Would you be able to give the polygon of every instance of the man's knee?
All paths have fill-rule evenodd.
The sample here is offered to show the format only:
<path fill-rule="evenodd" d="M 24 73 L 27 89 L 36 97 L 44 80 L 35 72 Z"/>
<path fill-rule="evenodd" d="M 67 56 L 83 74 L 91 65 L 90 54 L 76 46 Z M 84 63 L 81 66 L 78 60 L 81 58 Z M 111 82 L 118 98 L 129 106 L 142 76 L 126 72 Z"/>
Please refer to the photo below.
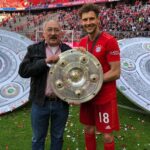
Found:
<path fill-rule="evenodd" d="M 94 134 L 95 132 L 95 127 L 93 126 L 85 126 L 84 129 L 85 133 L 90 134 Z"/>
<path fill-rule="evenodd" d="M 103 136 L 104 143 L 110 143 L 114 140 L 114 136 L 111 134 L 107 133 L 106 132 Z"/>

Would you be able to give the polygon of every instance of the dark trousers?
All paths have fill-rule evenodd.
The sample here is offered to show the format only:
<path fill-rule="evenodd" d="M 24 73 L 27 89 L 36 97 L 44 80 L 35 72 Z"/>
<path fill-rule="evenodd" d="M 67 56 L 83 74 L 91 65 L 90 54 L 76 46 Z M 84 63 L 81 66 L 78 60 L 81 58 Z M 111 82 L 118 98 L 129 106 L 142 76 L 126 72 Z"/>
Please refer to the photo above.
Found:
<path fill-rule="evenodd" d="M 32 105 L 31 116 L 32 128 L 33 132 L 32 143 L 32 150 L 44 150 L 45 140 L 45 139 L 47 135 L 49 125 L 50 123 L 50 135 L 51 141 L 50 150 L 62 150 L 63 142 L 63 135 L 64 131 L 68 116 L 69 108 L 68 104 L 60 100 L 58 101 L 46 101 L 44 105 L 45 106 L 38 106 L 37 104 L 33 103 Z"/>

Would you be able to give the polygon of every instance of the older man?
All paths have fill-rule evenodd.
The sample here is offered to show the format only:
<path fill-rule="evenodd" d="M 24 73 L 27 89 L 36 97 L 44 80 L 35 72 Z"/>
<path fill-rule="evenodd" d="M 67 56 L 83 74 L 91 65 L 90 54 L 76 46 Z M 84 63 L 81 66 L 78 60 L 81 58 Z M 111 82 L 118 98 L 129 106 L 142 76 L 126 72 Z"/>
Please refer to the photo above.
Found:
<path fill-rule="evenodd" d="M 69 106 L 67 103 L 61 100 L 54 94 L 48 81 L 48 73 L 50 69 L 50 65 L 57 62 L 59 59 L 59 54 L 71 48 L 67 45 L 61 42 L 61 28 L 58 22 L 54 20 L 49 20 L 44 23 L 43 28 L 43 32 L 44 40 L 38 43 L 29 46 L 26 54 L 19 68 L 19 73 L 21 77 L 26 78 L 31 78 L 29 101 L 30 99 L 32 102 L 31 117 L 33 134 L 32 141 L 32 150 L 44 150 L 45 139 L 47 135 L 49 124 L 50 122 L 50 131 L 51 141 L 50 150 L 62 150 L 63 142 L 63 136 L 64 130 L 68 116 Z"/>

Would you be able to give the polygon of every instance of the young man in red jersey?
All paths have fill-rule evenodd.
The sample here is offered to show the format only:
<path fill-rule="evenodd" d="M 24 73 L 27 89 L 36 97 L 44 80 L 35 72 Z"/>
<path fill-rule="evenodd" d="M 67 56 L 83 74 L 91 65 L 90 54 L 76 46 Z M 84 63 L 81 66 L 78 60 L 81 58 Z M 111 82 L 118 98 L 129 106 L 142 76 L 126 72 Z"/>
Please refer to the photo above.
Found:
<path fill-rule="evenodd" d="M 80 41 L 79 46 L 82 50 L 84 49 L 88 51 L 98 58 L 101 64 L 103 69 L 104 74 L 103 85 L 101 89 L 97 95 L 91 101 L 81 104 L 80 111 L 80 121 L 83 125 L 84 123 L 85 138 L 86 150 L 96 150 L 96 144 L 95 131 L 97 130 L 103 134 L 104 146 L 104 150 L 114 150 L 115 148 L 113 132 L 115 130 L 119 130 L 119 124 L 118 113 L 117 102 L 116 85 L 116 81 L 120 76 L 120 52 L 119 47 L 115 38 L 111 35 L 107 33 L 100 30 L 99 26 L 100 22 L 99 17 L 99 9 L 97 5 L 91 4 L 85 4 L 79 9 L 79 14 L 83 28 L 87 32 L 87 36 L 83 37 Z"/>

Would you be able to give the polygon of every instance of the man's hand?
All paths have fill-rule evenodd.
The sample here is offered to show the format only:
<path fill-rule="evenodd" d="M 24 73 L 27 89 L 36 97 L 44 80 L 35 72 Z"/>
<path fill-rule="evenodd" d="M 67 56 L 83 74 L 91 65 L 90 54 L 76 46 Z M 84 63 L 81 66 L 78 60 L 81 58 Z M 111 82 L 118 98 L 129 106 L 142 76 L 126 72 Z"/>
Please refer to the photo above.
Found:
<path fill-rule="evenodd" d="M 45 59 L 45 61 L 47 64 L 52 63 L 56 63 L 59 59 L 59 55 L 53 55 Z"/>
<path fill-rule="evenodd" d="M 75 47 L 72 49 L 78 50 L 76 51 L 81 51 L 83 53 L 87 52 L 85 51 L 87 50 L 83 47 Z"/>

